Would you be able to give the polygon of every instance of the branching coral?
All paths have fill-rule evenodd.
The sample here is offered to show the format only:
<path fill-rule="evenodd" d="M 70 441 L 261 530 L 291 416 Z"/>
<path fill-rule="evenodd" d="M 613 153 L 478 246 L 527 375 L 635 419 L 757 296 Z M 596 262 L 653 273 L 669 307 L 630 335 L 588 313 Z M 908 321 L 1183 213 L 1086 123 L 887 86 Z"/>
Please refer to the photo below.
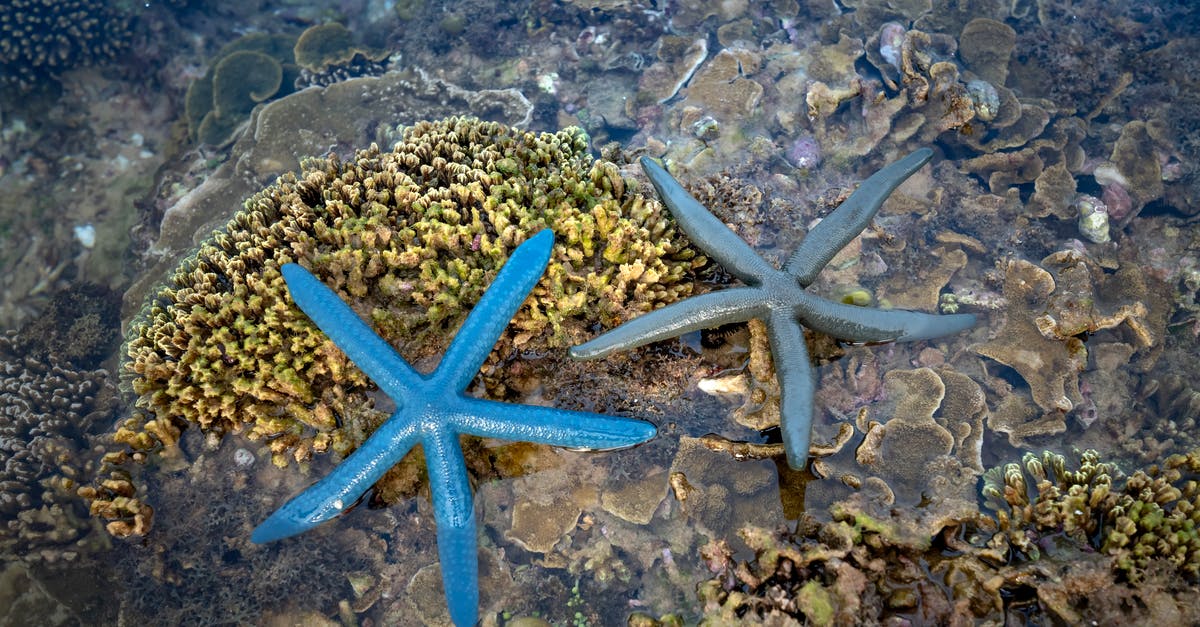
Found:
<path fill-rule="evenodd" d="M 27 89 L 65 70 L 113 58 L 131 39 L 130 15 L 108 2 L 90 0 L 11 0 L 0 5 L 0 84 L 12 84 Z"/>
<path fill-rule="evenodd" d="M 1067 470 L 1065 457 L 1046 451 L 1040 459 L 1027 452 L 1022 465 L 1012 464 L 991 469 L 985 475 L 984 495 L 988 506 L 995 510 L 1006 539 L 994 538 L 992 542 L 1007 543 L 1035 559 L 1041 554 L 1032 541 L 1044 535 L 1063 531 L 1080 546 L 1090 546 L 1114 557 L 1113 567 L 1134 582 L 1159 559 L 1166 562 L 1172 569 L 1193 581 L 1200 578 L 1200 472 L 1200 449 L 1188 453 L 1169 456 L 1160 464 L 1136 472 L 1125 481 L 1114 465 L 1101 462 L 1096 451 L 1085 451 L 1080 457 L 1079 470 Z M 1028 486 L 1030 477 L 1037 483 L 1033 489 Z"/>
<path fill-rule="evenodd" d="M 1079 470 L 1066 470 L 1066 457 L 1047 451 L 1040 457 L 1026 452 L 1021 464 L 1012 463 L 990 469 L 984 475 L 983 496 L 988 507 L 995 511 L 1002 532 L 1007 533 L 1007 542 L 1015 548 L 1036 559 L 1041 553 L 1025 530 L 1029 529 L 1063 531 L 1081 545 L 1086 545 L 1104 522 L 1101 507 L 1111 493 L 1114 481 L 1123 477 L 1115 466 L 1100 462 L 1098 452 L 1089 450 L 1080 456 Z"/>
<path fill-rule="evenodd" d="M 112 390 L 106 388 L 107 373 L 102 370 L 76 370 L 50 359 L 42 361 L 24 356 L 14 349 L 14 335 L 0 336 L 0 456 L 4 461 L 0 474 L 0 551 L 6 560 L 15 555 L 28 560 L 48 560 L 72 559 L 91 543 L 103 541 L 92 533 L 94 525 L 73 495 L 75 486 L 88 478 L 93 466 L 86 437 L 92 425 L 110 414 L 114 404 Z"/>
<path fill-rule="evenodd" d="M 353 445 L 340 425 L 352 405 L 366 403 L 367 379 L 290 303 L 278 268 L 285 262 L 302 262 L 343 297 L 393 345 L 418 358 L 435 353 L 517 244 L 541 228 L 552 227 L 559 239 L 546 274 L 499 343 L 498 352 L 559 346 L 580 338 L 593 323 L 609 325 L 690 293 L 689 270 L 705 261 L 688 248 L 659 204 L 631 190 L 615 164 L 593 161 L 587 152 L 587 137 L 577 129 L 540 135 L 470 118 L 453 118 L 407 127 L 393 151 L 368 148 L 346 163 L 335 157 L 306 160 L 299 175 L 288 174 L 246 202 L 243 210 L 181 265 L 130 328 L 126 368 L 139 408 L 115 436 L 139 452 L 175 442 L 182 427 L 193 423 L 212 433 L 245 432 L 250 439 L 267 439 L 278 465 L 332 448 L 344 452 Z"/>

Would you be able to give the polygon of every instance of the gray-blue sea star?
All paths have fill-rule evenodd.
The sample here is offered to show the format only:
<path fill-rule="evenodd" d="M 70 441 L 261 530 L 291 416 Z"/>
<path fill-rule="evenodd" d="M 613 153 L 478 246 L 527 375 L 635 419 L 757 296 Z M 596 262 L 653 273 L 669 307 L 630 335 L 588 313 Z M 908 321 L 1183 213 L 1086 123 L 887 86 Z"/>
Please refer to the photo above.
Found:
<path fill-rule="evenodd" d="M 781 393 L 780 408 L 782 437 L 789 465 L 796 470 L 805 467 L 809 452 L 816 376 L 808 357 L 801 324 L 843 340 L 858 342 L 914 341 L 954 334 L 975 325 L 974 314 L 936 315 L 900 310 L 884 310 L 846 305 L 824 299 L 805 291 L 822 269 L 847 244 L 864 229 L 893 190 L 932 158 L 932 151 L 924 147 L 871 175 L 850 197 L 812 229 L 780 270 L 776 269 L 690 195 L 659 165 L 645 156 L 639 162 L 676 220 L 694 244 L 747 285 L 692 297 L 641 316 L 569 350 L 575 359 L 592 359 L 696 330 L 755 319 L 765 321 Z"/>
<path fill-rule="evenodd" d="M 605 450 L 632 446 L 652 438 L 657 431 L 652 424 L 635 419 L 476 399 L 463 394 L 506 326 L 543 273 L 553 246 L 553 233 L 546 228 L 516 248 L 486 292 L 472 310 L 434 372 L 424 376 L 416 371 L 331 290 L 298 264 L 287 264 L 281 269 L 295 303 L 398 405 L 395 413 L 331 473 L 281 507 L 255 529 L 250 539 L 259 544 L 301 533 L 342 513 L 418 443 L 423 447 L 431 488 L 442 577 L 451 619 L 457 626 L 474 625 L 478 616 L 478 562 L 473 501 L 459 438 L 460 434 L 549 444 L 580 449 Z"/>

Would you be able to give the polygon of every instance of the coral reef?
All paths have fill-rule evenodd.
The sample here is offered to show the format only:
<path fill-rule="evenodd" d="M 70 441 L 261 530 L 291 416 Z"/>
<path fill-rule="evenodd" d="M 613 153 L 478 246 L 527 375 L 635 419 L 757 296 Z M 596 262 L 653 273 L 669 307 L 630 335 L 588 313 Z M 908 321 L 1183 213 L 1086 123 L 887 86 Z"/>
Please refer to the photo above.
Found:
<path fill-rule="evenodd" d="M 738 563 L 731 542 L 714 539 L 700 550 L 713 576 L 697 588 L 707 624 L 743 623 L 776 624 L 788 617 L 820 625 L 907 620 L 916 622 L 995 621 L 1016 615 L 1074 622 L 1102 617 L 1145 620 L 1155 615 L 1177 623 L 1196 619 L 1188 587 L 1169 581 L 1180 575 L 1194 583 L 1200 563 L 1200 538 L 1196 532 L 1198 452 L 1175 456 L 1126 478 L 1091 450 L 1080 455 L 1079 470 L 1069 470 L 1066 457 L 1048 452 L 1039 457 L 1027 453 L 1022 463 L 994 468 L 985 473 L 984 495 L 998 520 L 967 511 L 940 521 L 924 539 L 901 532 L 891 514 L 874 515 L 854 508 L 834 507 L 831 520 L 821 521 L 805 513 L 792 529 L 774 531 L 753 526 L 742 527 L 737 538 L 755 552 L 755 559 Z"/>
<path fill-rule="evenodd" d="M 131 40 L 131 16 L 127 11 L 109 2 L 88 0 L 13 0 L 0 5 L 0 84 L 27 90 L 44 81 L 55 78 L 64 71 L 113 59 Z"/>
<path fill-rule="evenodd" d="M 266 440 L 278 465 L 332 448 L 344 453 L 351 445 L 339 424 L 369 389 L 366 378 L 289 303 L 278 267 L 286 262 L 301 261 L 352 303 L 388 341 L 420 359 L 436 352 L 516 244 L 533 231 L 551 226 L 561 237 L 544 280 L 534 289 L 532 306 L 518 315 L 496 351 L 561 346 L 582 336 L 593 323 L 611 324 L 689 293 L 688 271 L 705 261 L 686 245 L 658 203 L 634 193 L 613 163 L 594 162 L 586 153 L 586 137 L 576 130 L 537 135 L 474 119 L 452 119 L 409 126 L 392 152 L 371 148 L 345 163 L 334 157 L 308 160 L 300 176 L 288 175 L 247 201 L 244 209 L 178 268 L 131 327 L 126 371 L 139 398 L 136 413 L 116 434 L 137 452 L 176 442 L 180 429 L 191 423 L 211 433 L 244 432 L 249 438 Z"/>
<path fill-rule="evenodd" d="M 28 357 L 16 348 L 15 334 L 0 336 L 0 435 L 0 449 L 5 463 L 0 471 L 0 552 L 8 559 L 57 561 L 78 559 L 81 554 L 105 546 L 107 540 L 75 496 L 76 486 L 90 481 L 97 465 L 89 441 L 92 429 L 112 417 L 115 407 L 115 391 L 105 370 L 78 370 L 51 357 L 41 360 Z"/>
<path fill-rule="evenodd" d="M 983 491 L 988 507 L 996 511 L 1001 532 L 991 542 L 998 547 L 1011 547 L 1034 560 L 1040 556 L 1041 539 L 1062 532 L 1080 547 L 1089 546 L 1111 557 L 1113 567 L 1131 581 L 1140 581 L 1159 561 L 1193 583 L 1200 579 L 1200 494 L 1196 478 L 1200 475 L 1200 450 L 1173 455 L 1126 478 L 1114 465 L 1101 462 L 1097 452 L 1091 449 L 1079 455 L 1079 470 L 1069 470 L 1064 456 L 1047 451 L 1040 458 L 1028 452 L 1020 464 L 1012 463 L 987 471 Z"/>
<path fill-rule="evenodd" d="M 250 112 L 257 104 L 290 93 L 299 73 L 293 49 L 296 44 L 296 37 L 280 34 L 251 33 L 227 44 L 209 62 L 209 70 L 189 86 L 185 99 L 189 131 L 192 138 L 205 144 L 220 144 L 229 140 L 236 129 L 247 120 Z"/>
<path fill-rule="evenodd" d="M 1086 255 L 1075 250 L 1064 250 L 1046 257 L 1039 265 L 1015 258 L 1004 262 L 1005 325 L 995 333 L 995 338 L 972 348 L 979 354 L 1014 369 L 1026 383 L 1037 410 L 1028 406 L 1026 399 L 1004 398 L 988 420 L 991 428 L 1008 434 L 1009 442 L 1018 448 L 1030 437 L 1063 432 L 1066 416 L 1073 413 L 1088 424 L 1096 418 L 1075 410 L 1088 406 L 1080 390 L 1080 375 L 1087 365 L 1088 349 L 1080 338 L 1106 330 L 1128 337 L 1130 344 L 1138 351 L 1137 368 L 1148 369 L 1157 359 L 1166 329 L 1167 308 L 1151 286 L 1156 282 L 1132 264 L 1124 264 L 1112 275 Z"/>

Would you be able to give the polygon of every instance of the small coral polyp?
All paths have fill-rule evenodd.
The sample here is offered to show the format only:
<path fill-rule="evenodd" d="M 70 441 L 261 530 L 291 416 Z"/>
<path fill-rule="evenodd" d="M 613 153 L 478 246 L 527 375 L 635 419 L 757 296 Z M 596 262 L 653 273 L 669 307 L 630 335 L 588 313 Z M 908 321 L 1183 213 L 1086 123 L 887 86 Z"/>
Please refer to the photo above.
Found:
<path fill-rule="evenodd" d="M 452 118 L 407 126 L 393 151 L 372 146 L 344 162 L 333 156 L 305 160 L 301 174 L 287 174 L 248 200 L 226 225 L 180 265 L 131 325 L 124 371 L 137 397 L 135 414 L 120 429 L 116 437 L 139 452 L 173 444 L 187 424 L 218 434 L 241 432 L 253 440 L 267 440 L 278 466 L 331 448 L 345 453 L 354 446 L 339 424 L 366 400 L 367 378 L 291 303 L 279 269 L 284 263 L 302 262 L 373 324 L 377 332 L 411 359 L 436 354 L 516 246 L 541 228 L 553 228 L 559 239 L 546 273 L 496 349 L 561 347 L 584 337 L 590 324 L 613 324 L 691 293 L 690 271 L 705 260 L 687 245 L 657 201 L 628 190 L 616 164 L 593 160 L 587 151 L 588 137 L 579 129 L 537 134 L 471 118 Z"/>

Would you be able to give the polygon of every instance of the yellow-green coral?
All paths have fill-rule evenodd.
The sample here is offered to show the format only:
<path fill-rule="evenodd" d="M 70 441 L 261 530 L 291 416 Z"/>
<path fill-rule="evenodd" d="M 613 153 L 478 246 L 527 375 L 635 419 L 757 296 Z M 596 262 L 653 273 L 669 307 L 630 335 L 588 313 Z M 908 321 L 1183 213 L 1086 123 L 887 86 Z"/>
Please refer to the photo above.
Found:
<path fill-rule="evenodd" d="M 1144 472 L 1139 471 L 1130 477 L 1109 513 L 1111 527 L 1106 530 L 1101 549 L 1106 553 L 1117 555 L 1117 567 L 1134 575 L 1146 568 L 1152 559 L 1163 559 L 1193 581 L 1200 579 L 1200 485 L 1200 448 L 1185 455 L 1173 455 Z"/>
<path fill-rule="evenodd" d="M 1172 455 L 1158 465 L 1136 472 L 1125 481 L 1114 465 L 1099 462 L 1098 453 L 1090 450 L 1082 453 L 1079 471 L 1068 471 L 1063 455 L 1045 452 L 1041 459 L 1027 452 L 1023 465 L 1011 464 L 989 470 L 985 475 L 984 496 L 989 507 L 996 510 L 1001 527 L 1014 547 L 1035 558 L 1039 555 L 1026 532 L 1064 531 L 1082 546 L 1090 545 L 1115 558 L 1113 566 L 1134 581 L 1155 560 L 1163 560 L 1194 581 L 1200 574 L 1200 449 L 1185 454 Z M 1030 476 L 1036 480 L 1036 490 L 1030 491 L 1027 480 Z"/>
<path fill-rule="evenodd" d="M 392 152 L 373 146 L 344 163 L 335 157 L 305 160 L 300 175 L 287 174 L 249 200 L 230 222 L 183 263 L 130 327 L 126 368 L 139 410 L 116 435 L 137 451 L 172 443 L 187 423 L 215 433 L 237 432 L 268 441 L 279 465 L 331 448 L 343 451 L 354 445 L 339 426 L 353 404 L 362 404 L 369 382 L 291 302 L 278 269 L 284 262 L 300 262 L 338 292 L 390 342 L 411 358 L 432 354 L 482 292 L 516 245 L 541 228 L 552 227 L 558 239 L 550 266 L 496 349 L 559 347 L 580 340 L 591 324 L 611 325 L 691 292 L 690 270 L 704 261 L 688 248 L 659 203 L 630 190 L 615 164 L 591 159 L 586 136 L 579 128 L 537 135 L 470 118 L 453 118 L 406 127 Z"/>

